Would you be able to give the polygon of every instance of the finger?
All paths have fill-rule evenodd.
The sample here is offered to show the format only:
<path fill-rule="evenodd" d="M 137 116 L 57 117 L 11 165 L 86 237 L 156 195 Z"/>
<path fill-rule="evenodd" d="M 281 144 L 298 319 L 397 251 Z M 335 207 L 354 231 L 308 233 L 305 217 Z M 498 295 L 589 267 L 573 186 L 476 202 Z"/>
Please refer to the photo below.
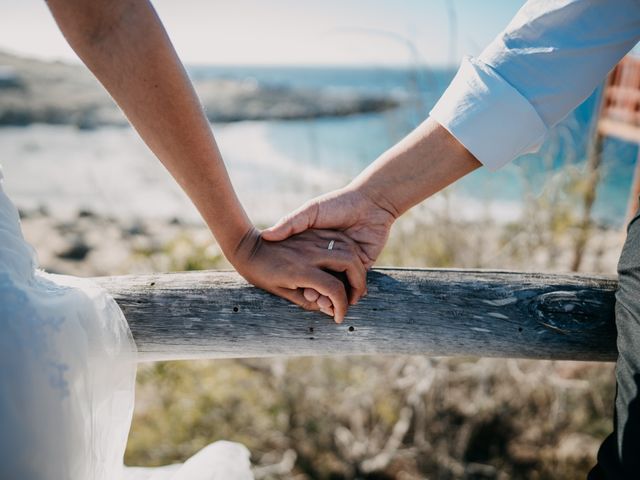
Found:
<path fill-rule="evenodd" d="M 333 316 L 334 312 L 332 303 L 328 297 L 322 296 L 315 290 L 307 288 L 303 290 L 303 294 L 306 300 L 311 302 L 315 302 L 323 313 Z"/>
<path fill-rule="evenodd" d="M 279 296 L 301 307 L 306 310 L 315 311 L 319 310 L 319 306 L 317 305 L 315 301 L 308 301 L 305 297 L 301 289 L 292 289 L 281 287 L 276 287 L 273 292 Z"/>
<path fill-rule="evenodd" d="M 334 240 L 333 249 L 343 249 L 351 250 L 358 255 L 363 263 L 370 260 L 368 256 L 357 241 L 353 240 L 349 235 L 340 231 L 320 229 L 314 229 L 313 232 L 319 237 L 326 241 L 328 243 L 324 247 L 326 248 L 331 240 Z"/>
<path fill-rule="evenodd" d="M 348 244 L 343 248 L 354 253 L 365 267 L 365 268 L 372 263 L 369 257 L 360 246 L 360 245 L 353 241 L 353 245 Z M 342 249 L 341 245 L 344 243 L 340 242 L 336 245 L 339 245 L 338 249 Z"/>
<path fill-rule="evenodd" d="M 316 303 L 321 311 L 324 313 L 331 315 L 333 317 L 335 312 L 331 301 L 328 297 L 320 295 Z"/>
<path fill-rule="evenodd" d="M 374 263 L 368 255 L 363 251 L 362 252 L 359 256 L 363 264 L 367 270 L 371 269 Z"/>
<path fill-rule="evenodd" d="M 305 299 L 310 302 L 316 302 L 320 296 L 320 295 L 316 290 L 308 288 L 305 288 L 303 294 Z"/>
<path fill-rule="evenodd" d="M 315 302 L 311 302 L 306 299 L 300 289 L 289 289 L 280 287 L 276 289 L 275 293 L 280 296 L 303 308 L 303 309 L 313 311 L 319 311 L 331 317 L 334 317 L 335 313 L 330 300 L 329 301 L 329 306 L 320 306 Z M 324 299 L 328 297 L 320 297 Z"/>
<path fill-rule="evenodd" d="M 273 226 L 261 232 L 262 238 L 268 241 L 281 241 L 295 234 L 300 233 L 312 227 L 317 216 L 318 208 L 317 203 L 314 203 L 304 206 L 281 219 Z"/>
<path fill-rule="evenodd" d="M 328 273 L 318 269 L 312 271 L 305 275 L 300 279 L 299 284 L 303 284 L 309 287 L 313 288 L 321 294 L 329 298 L 333 306 L 334 316 L 335 323 L 342 323 L 346 314 L 348 306 L 347 294 L 344 285 L 337 279 Z"/>
<path fill-rule="evenodd" d="M 357 303 L 361 298 L 367 294 L 366 279 L 366 271 L 370 270 L 373 263 L 358 243 L 353 240 L 347 235 L 341 232 L 329 230 L 312 230 L 315 234 L 324 240 L 328 241 L 335 240 L 331 251 L 342 250 L 350 254 L 357 256 L 364 268 L 364 290 L 361 291 L 355 288 L 351 280 L 348 281 L 352 287 L 350 299 L 351 304 Z M 324 248 L 324 245 L 319 245 L 320 248 Z M 360 268 L 356 265 L 358 269 Z"/>
<path fill-rule="evenodd" d="M 335 311 L 333 305 L 331 301 L 328 297 L 324 296 L 321 295 L 316 303 L 318 306 L 321 312 L 322 312 L 333 317 L 334 317 L 335 313 Z"/>
<path fill-rule="evenodd" d="M 349 252 L 339 250 L 333 251 L 322 252 L 322 257 L 316 259 L 316 266 L 337 272 L 345 272 L 351 289 L 349 296 L 349 302 L 353 305 L 364 295 L 366 288 L 366 269 L 358 257 Z"/>
<path fill-rule="evenodd" d="M 319 297 L 316 302 L 316 303 L 321 309 L 325 309 L 328 310 L 333 308 L 331 301 L 328 297 L 324 296 L 319 296 Z"/>

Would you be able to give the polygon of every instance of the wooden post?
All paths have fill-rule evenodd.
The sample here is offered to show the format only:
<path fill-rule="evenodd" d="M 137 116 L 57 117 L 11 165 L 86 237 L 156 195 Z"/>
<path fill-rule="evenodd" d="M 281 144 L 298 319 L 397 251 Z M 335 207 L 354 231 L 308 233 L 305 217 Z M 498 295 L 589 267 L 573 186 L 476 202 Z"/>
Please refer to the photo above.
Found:
<path fill-rule="evenodd" d="M 465 270 L 375 269 L 369 276 L 369 295 L 350 310 L 344 323 L 336 326 L 328 316 L 315 312 L 308 312 L 249 285 L 236 272 L 212 271 L 98 278 L 94 279 L 112 294 L 125 313 L 139 349 L 141 360 L 277 356 L 415 354 L 437 356 L 474 356 L 613 361 L 617 358 L 614 320 L 615 280 L 607 277 Z"/>

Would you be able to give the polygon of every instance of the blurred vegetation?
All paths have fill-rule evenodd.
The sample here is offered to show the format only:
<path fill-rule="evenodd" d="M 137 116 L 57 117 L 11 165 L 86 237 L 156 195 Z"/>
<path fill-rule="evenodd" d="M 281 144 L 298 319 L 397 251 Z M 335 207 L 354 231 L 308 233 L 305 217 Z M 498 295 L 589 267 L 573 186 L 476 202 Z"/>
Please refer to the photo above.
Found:
<path fill-rule="evenodd" d="M 144 365 L 139 371 L 136 413 L 126 459 L 129 464 L 159 465 L 183 460 L 212 441 L 226 439 L 242 442 L 251 450 L 255 464 L 280 467 L 263 476 L 257 466 L 257 478 L 309 478 L 314 479 L 525 478 L 532 479 L 583 478 L 592 464 L 598 443 L 609 431 L 613 391 L 612 366 L 580 363 L 476 359 L 433 359 L 418 357 L 344 357 L 328 358 L 177 362 Z"/>
<path fill-rule="evenodd" d="M 181 231 L 164 243 L 159 244 L 151 242 L 132 247 L 132 254 L 131 263 L 143 263 L 149 269 L 153 271 L 186 271 L 212 269 L 230 268 L 230 264 L 226 260 L 221 250 L 208 233 L 196 235 L 188 231 Z"/>
<path fill-rule="evenodd" d="M 139 370 L 136 409 L 125 461 L 130 465 L 151 466 L 183 461 L 209 443 L 221 439 L 240 441 L 250 448 L 257 479 L 559 479 L 583 478 L 595 460 L 596 448 L 610 430 L 614 389 L 613 365 L 485 359 L 432 359 L 420 357 L 344 357 L 155 363 L 142 365 Z M 472 219 L 457 214 L 466 208 L 453 188 L 409 212 L 397 222 L 378 264 L 405 267 L 493 268 L 538 271 L 569 271 L 575 254 L 576 240 L 583 227 L 583 200 L 591 188 L 578 165 L 569 165 L 560 171 L 547 170 L 542 195 L 526 184 L 524 209 L 512 222 L 497 222 L 488 206 L 476 205 Z M 111 274 L 230 268 L 205 225 L 187 225 L 179 221 L 136 220 L 129 224 L 83 211 L 72 221 L 61 221 L 44 213 L 23 213 L 24 228 L 47 270 L 86 276 Z M 624 235 L 591 223 L 587 228 L 580 271 L 613 274 Z M 85 254 L 75 259 L 66 254 L 70 247 L 84 246 Z"/>
<path fill-rule="evenodd" d="M 461 358 L 445 359 L 417 357 L 321 357 L 154 363 L 141 366 L 138 377 L 136 410 L 126 456 L 127 464 L 153 466 L 182 461 L 211 442 L 221 439 L 241 442 L 251 450 L 257 479 L 560 479 L 583 478 L 594 463 L 598 445 L 610 431 L 615 383 L 611 364 Z M 439 210 L 419 207 L 399 220 L 379 263 L 401 266 L 514 268 L 532 270 L 566 270 L 572 259 L 572 239 L 579 222 L 580 170 L 573 167 L 549 180 L 542 196 L 529 196 L 521 220 L 504 225 L 496 223 L 489 217 L 470 222 L 457 219 L 448 193 L 444 192 Z M 182 233 L 155 252 L 136 252 L 149 258 L 161 252 L 162 264 L 176 270 L 221 267 L 224 262 L 211 240 L 197 241 Z M 594 228 L 588 247 L 587 269 L 610 272 L 622 238 L 618 233 Z"/>

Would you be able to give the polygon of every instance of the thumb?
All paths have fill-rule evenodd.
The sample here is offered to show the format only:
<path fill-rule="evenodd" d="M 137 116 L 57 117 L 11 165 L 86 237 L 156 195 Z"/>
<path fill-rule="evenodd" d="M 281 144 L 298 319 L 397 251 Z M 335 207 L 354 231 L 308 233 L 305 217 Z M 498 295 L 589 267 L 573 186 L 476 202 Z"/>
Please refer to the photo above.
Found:
<path fill-rule="evenodd" d="M 261 235 L 264 240 L 271 241 L 281 241 L 293 235 L 303 232 L 308 229 L 313 227 L 317 216 L 318 206 L 316 202 L 302 207 L 279 220 L 275 225 L 262 231 Z"/>

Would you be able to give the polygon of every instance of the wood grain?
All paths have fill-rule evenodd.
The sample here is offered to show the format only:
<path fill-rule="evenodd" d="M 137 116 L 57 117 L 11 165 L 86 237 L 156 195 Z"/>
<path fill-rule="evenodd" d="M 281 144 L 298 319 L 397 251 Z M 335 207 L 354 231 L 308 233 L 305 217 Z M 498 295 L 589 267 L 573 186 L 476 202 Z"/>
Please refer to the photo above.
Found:
<path fill-rule="evenodd" d="M 281 299 L 249 285 L 236 272 L 218 271 L 103 277 L 94 279 L 111 293 L 125 313 L 139 349 L 141 360 L 275 356 L 417 354 L 435 356 L 477 356 L 612 361 L 617 357 L 615 337 L 614 308 L 616 282 L 613 278 L 516 272 L 426 269 L 377 269 L 368 274 L 369 295 L 350 310 L 344 323 L 338 326 L 323 314 L 305 311 Z"/>

